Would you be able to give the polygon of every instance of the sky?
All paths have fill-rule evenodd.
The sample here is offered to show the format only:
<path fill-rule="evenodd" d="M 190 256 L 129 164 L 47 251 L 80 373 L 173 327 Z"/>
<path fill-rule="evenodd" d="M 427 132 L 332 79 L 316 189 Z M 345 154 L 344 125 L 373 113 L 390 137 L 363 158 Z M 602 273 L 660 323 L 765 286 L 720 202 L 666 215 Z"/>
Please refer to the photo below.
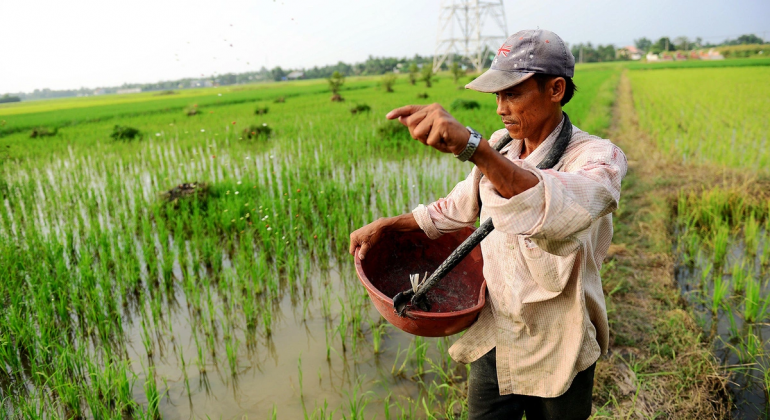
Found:
<path fill-rule="evenodd" d="M 257 71 L 260 67 L 305 68 L 343 62 L 362 62 L 369 56 L 406 57 L 435 54 L 440 0 L 353 1 L 349 0 L 254 0 L 184 1 L 150 0 L 113 1 L 107 0 L 0 0 L 0 92 L 28 92 L 37 88 L 72 89 L 83 87 L 118 86 L 124 83 L 144 83 L 232 72 Z M 519 1 L 503 0 L 508 33 L 537 27 L 554 31 L 570 44 L 589 42 L 596 44 L 631 45 L 634 39 L 684 36 L 717 42 L 751 32 L 766 39 L 770 36 L 770 2 L 766 0 L 595 0 L 590 1 L 556 0 Z"/>

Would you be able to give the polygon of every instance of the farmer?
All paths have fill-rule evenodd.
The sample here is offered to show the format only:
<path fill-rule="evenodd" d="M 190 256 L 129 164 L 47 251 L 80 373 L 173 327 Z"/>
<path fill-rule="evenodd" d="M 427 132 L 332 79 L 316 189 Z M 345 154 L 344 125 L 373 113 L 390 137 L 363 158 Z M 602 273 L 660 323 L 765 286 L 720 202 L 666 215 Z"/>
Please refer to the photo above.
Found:
<path fill-rule="evenodd" d="M 574 96 L 574 58 L 560 37 L 547 30 L 525 30 L 512 35 L 499 49 L 490 69 L 465 87 L 496 95 L 497 113 L 506 127 L 493 133 L 487 141 L 471 128 L 463 126 L 438 104 L 404 106 L 386 114 L 407 126 L 413 139 L 475 165 L 470 174 L 445 197 L 400 216 L 379 219 L 351 233 L 350 250 L 364 260 L 372 246 L 388 232 L 424 231 L 430 239 L 470 226 L 491 217 L 495 228 L 481 244 L 488 294 L 487 304 L 469 330 L 449 349 L 454 361 L 470 364 L 468 405 L 471 419 L 520 419 L 525 412 L 527 419 L 584 419 L 590 416 L 595 361 L 608 349 L 608 322 L 599 272 L 613 234 L 611 212 L 617 208 L 622 180 L 628 168 L 624 153 L 614 144 L 573 127 L 561 108 Z M 567 147 L 560 156 L 550 157 L 561 137 Z M 498 152 L 493 146 L 506 141 L 507 145 Z"/>

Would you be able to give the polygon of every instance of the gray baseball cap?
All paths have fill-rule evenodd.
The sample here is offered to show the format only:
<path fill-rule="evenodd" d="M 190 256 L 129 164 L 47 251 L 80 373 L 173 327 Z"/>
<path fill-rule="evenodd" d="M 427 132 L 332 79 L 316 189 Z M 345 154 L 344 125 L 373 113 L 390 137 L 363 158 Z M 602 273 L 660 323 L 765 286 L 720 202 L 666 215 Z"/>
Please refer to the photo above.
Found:
<path fill-rule="evenodd" d="M 528 79 L 537 73 L 573 78 L 575 62 L 574 57 L 560 37 L 549 30 L 534 29 L 536 30 L 522 30 L 509 37 L 498 50 L 490 69 L 465 86 L 468 89 L 489 93 L 499 92 L 514 86 Z"/>

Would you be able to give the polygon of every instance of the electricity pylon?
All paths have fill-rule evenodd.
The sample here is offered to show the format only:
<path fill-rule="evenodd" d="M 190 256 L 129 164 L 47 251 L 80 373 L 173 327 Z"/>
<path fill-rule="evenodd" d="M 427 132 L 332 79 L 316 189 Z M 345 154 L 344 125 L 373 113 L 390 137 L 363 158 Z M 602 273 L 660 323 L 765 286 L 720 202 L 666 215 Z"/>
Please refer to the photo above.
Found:
<path fill-rule="evenodd" d="M 490 51 L 495 51 L 508 37 L 503 1 L 486 1 L 472 0 L 468 1 L 454 0 L 442 0 L 439 16 L 437 41 L 433 64 L 433 71 L 437 72 L 445 61 L 452 62 L 455 56 L 465 58 L 478 72 L 482 71 L 486 54 Z"/>

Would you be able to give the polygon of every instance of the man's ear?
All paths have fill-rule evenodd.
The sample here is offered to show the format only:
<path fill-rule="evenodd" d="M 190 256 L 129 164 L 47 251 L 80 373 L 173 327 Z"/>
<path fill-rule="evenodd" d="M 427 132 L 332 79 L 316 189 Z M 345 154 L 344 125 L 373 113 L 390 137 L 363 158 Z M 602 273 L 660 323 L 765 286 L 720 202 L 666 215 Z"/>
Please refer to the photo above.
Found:
<path fill-rule="evenodd" d="M 553 102 L 558 102 L 560 103 L 565 94 L 566 90 L 566 80 L 562 77 L 556 77 L 551 80 L 549 88 L 550 96 L 551 96 L 550 100 Z"/>

